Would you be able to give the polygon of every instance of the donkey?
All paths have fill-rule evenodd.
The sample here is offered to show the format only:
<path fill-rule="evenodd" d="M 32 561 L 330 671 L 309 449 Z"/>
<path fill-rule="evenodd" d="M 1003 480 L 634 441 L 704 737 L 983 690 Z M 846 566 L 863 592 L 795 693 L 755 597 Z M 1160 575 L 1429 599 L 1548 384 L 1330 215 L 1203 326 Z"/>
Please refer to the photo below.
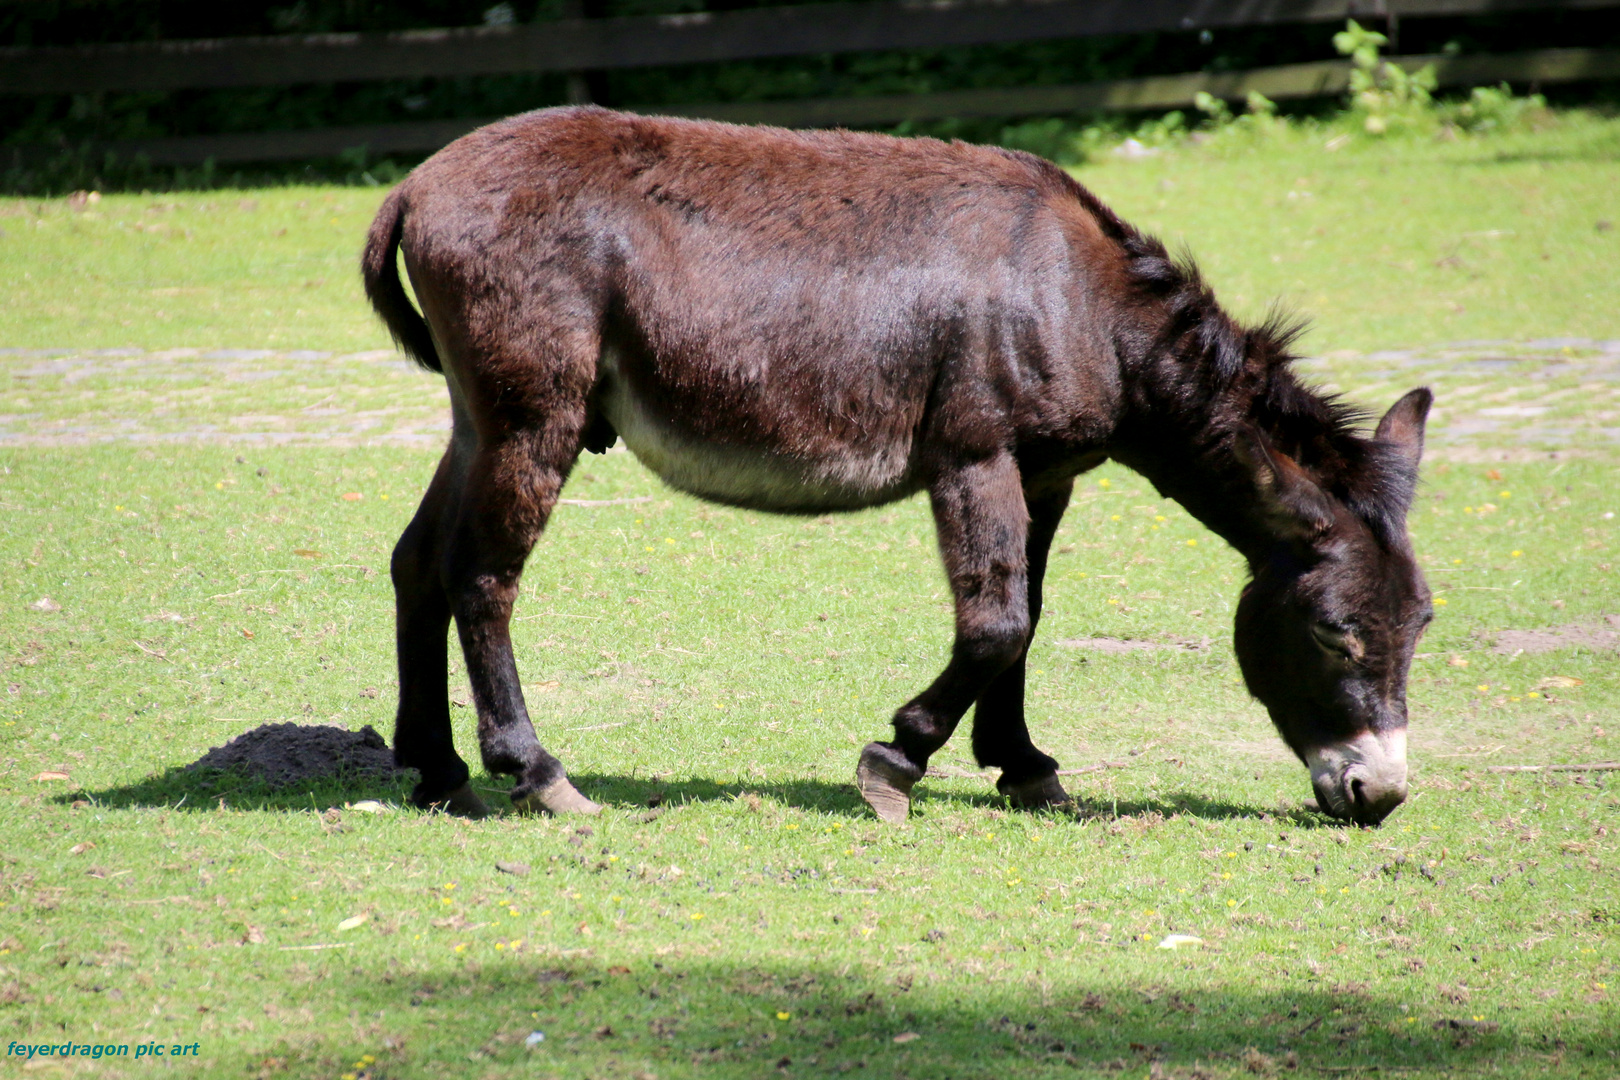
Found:
<path fill-rule="evenodd" d="M 1137 471 L 1244 555 L 1252 576 L 1237 607 L 1235 646 L 1247 685 L 1306 767 L 1322 810 L 1365 826 L 1378 823 L 1406 798 L 1407 669 L 1432 607 L 1406 532 L 1431 392 L 1411 390 L 1366 434 L 1356 410 L 1304 387 L 1289 370 L 1298 325 L 1277 317 L 1247 329 L 1224 314 L 1192 264 L 1128 225 L 1058 167 L 1023 152 L 844 131 L 794 132 L 567 107 L 514 116 L 460 138 L 413 171 L 382 203 L 361 259 L 366 294 L 404 352 L 447 380 L 453 421 L 448 450 L 393 555 L 400 692 L 394 750 L 399 764 L 421 772 L 412 802 L 472 816 L 486 812 L 453 745 L 447 705 L 447 630 L 454 618 L 472 687 L 484 768 L 517 779 L 510 798 L 519 812 L 596 813 L 536 737 L 520 687 L 508 628 L 521 571 L 581 450 L 603 453 L 619 439 L 670 486 L 722 504 L 794 515 L 857 510 L 927 491 L 956 611 L 954 644 L 943 672 L 893 716 L 894 739 L 867 744 L 855 770 L 859 793 L 884 822 L 905 820 L 913 786 L 971 705 L 974 758 L 1001 770 L 996 788 L 1018 808 L 1065 805 L 1056 761 L 1032 744 L 1023 709 L 1027 651 L 1039 621 L 1048 550 L 1077 476 L 1111 458 Z M 397 267 L 400 251 L 421 313 L 406 294 Z"/>

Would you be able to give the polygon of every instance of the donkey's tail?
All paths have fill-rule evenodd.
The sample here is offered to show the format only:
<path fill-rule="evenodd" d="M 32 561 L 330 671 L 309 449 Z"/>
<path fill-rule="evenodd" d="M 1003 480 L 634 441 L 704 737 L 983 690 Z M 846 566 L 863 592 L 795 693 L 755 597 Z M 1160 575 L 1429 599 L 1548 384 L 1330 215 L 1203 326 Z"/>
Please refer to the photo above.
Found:
<path fill-rule="evenodd" d="M 399 277 L 396 257 L 401 241 L 406 204 L 405 185 L 399 185 L 384 201 L 368 233 L 361 261 L 362 276 L 366 295 L 399 347 L 422 367 L 435 372 L 442 372 L 442 365 L 427 324 L 408 296 Z"/>

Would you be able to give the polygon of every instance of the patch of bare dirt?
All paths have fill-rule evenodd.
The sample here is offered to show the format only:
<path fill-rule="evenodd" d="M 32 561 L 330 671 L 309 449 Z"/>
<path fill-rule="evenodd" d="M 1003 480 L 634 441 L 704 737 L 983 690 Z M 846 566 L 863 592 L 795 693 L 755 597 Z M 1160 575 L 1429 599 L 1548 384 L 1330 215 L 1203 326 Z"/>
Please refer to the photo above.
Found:
<path fill-rule="evenodd" d="M 277 787 L 299 786 L 336 775 L 392 777 L 398 773 L 393 754 L 383 737 L 369 725 L 353 732 L 331 726 L 303 726 L 291 723 L 261 725 L 212 750 L 186 768 L 235 771 Z"/>
<path fill-rule="evenodd" d="M 1577 624 L 1528 630 L 1503 630 L 1496 635 L 1491 651 L 1497 654 L 1542 653 L 1560 650 L 1584 648 L 1595 651 L 1609 651 L 1620 652 L 1620 615 L 1606 615 L 1604 624 Z"/>
<path fill-rule="evenodd" d="M 1137 651 L 1168 650 L 1187 652 L 1208 652 L 1213 641 L 1207 636 L 1196 638 L 1167 634 L 1155 640 L 1133 639 L 1122 639 L 1110 637 L 1090 637 L 1063 639 L 1056 642 L 1059 647 L 1082 649 L 1113 655 L 1126 654 Z"/>

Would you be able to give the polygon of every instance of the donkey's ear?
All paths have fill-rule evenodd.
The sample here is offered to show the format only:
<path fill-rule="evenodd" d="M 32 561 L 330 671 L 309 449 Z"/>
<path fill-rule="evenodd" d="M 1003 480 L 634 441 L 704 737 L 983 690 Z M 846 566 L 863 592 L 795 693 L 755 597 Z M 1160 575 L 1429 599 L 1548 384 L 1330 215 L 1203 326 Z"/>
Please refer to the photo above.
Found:
<path fill-rule="evenodd" d="M 1246 425 L 1237 432 L 1233 447 L 1236 455 L 1251 471 L 1261 503 L 1268 516 L 1281 533 L 1294 539 L 1311 540 L 1326 532 L 1333 525 L 1334 517 L 1331 499 L 1293 459 L 1275 448 L 1268 437 L 1259 429 Z"/>
<path fill-rule="evenodd" d="M 1422 456 L 1426 420 L 1433 401 L 1433 393 L 1427 388 L 1418 388 L 1409 392 L 1396 402 L 1379 422 L 1375 434 L 1377 439 L 1399 450 L 1408 463 L 1415 467 Z"/>

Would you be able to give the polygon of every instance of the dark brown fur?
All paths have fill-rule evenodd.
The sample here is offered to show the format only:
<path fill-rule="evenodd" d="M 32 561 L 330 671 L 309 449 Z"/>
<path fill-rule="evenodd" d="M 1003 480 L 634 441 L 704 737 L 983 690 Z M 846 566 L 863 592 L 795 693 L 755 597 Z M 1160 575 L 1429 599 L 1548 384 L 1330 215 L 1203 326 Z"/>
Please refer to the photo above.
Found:
<path fill-rule="evenodd" d="M 1023 716 L 1024 655 L 1039 618 L 1046 553 L 1077 475 L 1111 457 L 1135 469 L 1245 554 L 1255 575 L 1238 613 L 1238 649 L 1249 684 L 1299 755 L 1328 740 L 1405 726 L 1404 676 L 1429 603 L 1405 536 L 1429 392 L 1413 391 L 1369 438 L 1352 411 L 1303 387 L 1289 371 L 1291 328 L 1276 321 L 1246 330 L 1224 314 L 1189 263 L 1175 261 L 1057 168 L 1026 153 L 845 132 L 798 132 L 629 116 L 586 107 L 525 114 L 474 132 L 430 159 L 388 196 L 369 235 L 362 265 L 368 296 L 405 352 L 450 382 L 455 433 L 434 481 L 395 554 L 401 687 L 396 754 L 424 775 L 416 800 L 431 804 L 465 784 L 468 771 L 451 744 L 445 689 L 445 631 L 455 618 L 473 686 L 485 767 L 517 776 L 520 803 L 564 779 L 561 765 L 540 747 L 526 713 L 507 634 L 520 571 L 580 450 L 604 450 L 618 436 L 672 484 L 717 501 L 791 513 L 854 509 L 928 491 L 957 608 L 956 643 L 944 673 L 895 715 L 895 741 L 869 746 L 862 763 L 902 796 L 975 702 L 973 750 L 1015 800 L 1053 801 L 1056 763 L 1031 744 Z M 1358 807 L 1352 793 L 1343 809 L 1358 820 L 1377 820 L 1391 807 Z M 418 317 L 397 275 L 400 250 L 423 313 Z M 1355 638 L 1356 659 L 1326 630 Z"/>

